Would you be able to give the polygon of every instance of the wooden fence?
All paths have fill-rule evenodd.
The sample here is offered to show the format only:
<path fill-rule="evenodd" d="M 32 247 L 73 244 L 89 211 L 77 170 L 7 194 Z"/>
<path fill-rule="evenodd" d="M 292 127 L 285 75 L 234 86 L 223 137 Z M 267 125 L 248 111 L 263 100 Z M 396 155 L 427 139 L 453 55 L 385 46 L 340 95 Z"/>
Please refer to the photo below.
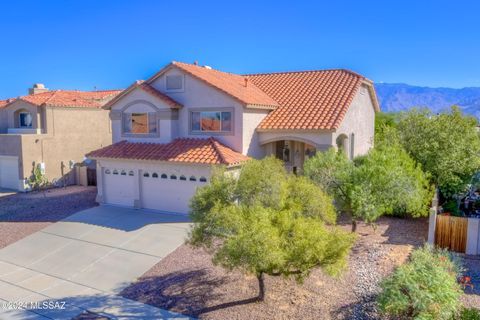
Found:
<path fill-rule="evenodd" d="M 467 236 L 468 218 L 439 215 L 436 217 L 435 243 L 437 246 L 461 253 L 465 253 L 466 249 L 467 240 Z"/>

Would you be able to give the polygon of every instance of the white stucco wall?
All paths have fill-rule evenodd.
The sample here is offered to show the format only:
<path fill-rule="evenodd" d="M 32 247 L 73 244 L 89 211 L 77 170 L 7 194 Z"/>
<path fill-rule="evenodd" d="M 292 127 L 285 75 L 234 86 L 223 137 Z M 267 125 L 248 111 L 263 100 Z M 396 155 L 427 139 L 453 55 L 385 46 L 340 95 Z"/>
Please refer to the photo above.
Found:
<path fill-rule="evenodd" d="M 265 151 L 261 144 L 260 139 L 260 134 L 255 130 L 260 123 L 267 115 L 270 111 L 269 110 L 253 109 L 245 109 L 243 113 L 243 149 L 242 153 L 254 158 L 260 159 L 266 156 Z"/>
<path fill-rule="evenodd" d="M 135 142 L 167 143 L 174 139 L 178 120 L 166 119 L 159 117 L 157 127 L 159 134 L 155 135 L 153 134 L 148 136 L 144 135 L 140 135 L 122 134 L 122 119 L 112 118 L 112 137 L 114 143 L 124 140 Z M 140 89 L 137 88 L 121 99 L 112 106 L 112 111 L 125 112 L 131 113 L 134 112 L 154 112 L 158 111 L 167 113 L 171 112 L 171 108 L 165 103 Z M 155 106 L 153 107 L 147 103 L 153 104 Z"/>
<path fill-rule="evenodd" d="M 238 152 L 243 152 L 244 148 L 243 139 L 252 140 L 247 136 L 243 135 L 242 126 L 242 121 L 244 108 L 243 104 L 226 94 L 187 74 L 185 74 L 177 68 L 173 67 L 154 81 L 151 85 L 158 90 L 166 94 L 183 105 L 179 112 L 179 117 L 177 129 L 177 137 L 187 137 L 204 138 L 213 136 L 221 142 Z M 219 109 L 233 109 L 233 134 L 213 133 L 190 133 L 190 112 L 193 110 L 199 111 L 202 109 L 206 110 Z M 181 92 L 168 92 L 166 89 L 166 75 L 184 74 L 184 90 Z"/>
<path fill-rule="evenodd" d="M 364 84 L 362 86 L 355 96 L 347 113 L 339 128 L 335 132 L 332 137 L 335 146 L 337 137 L 344 134 L 348 137 L 348 142 L 351 149 L 352 132 L 355 135 L 354 140 L 354 148 L 353 157 L 366 154 L 373 147 L 374 137 L 374 132 L 375 112 L 370 93 L 368 89 Z"/>
<path fill-rule="evenodd" d="M 325 151 L 329 148 L 334 146 L 332 139 L 333 133 L 329 131 L 304 132 L 300 131 L 273 131 L 271 132 L 259 132 L 259 140 L 262 145 L 275 141 L 282 140 L 292 140 L 304 142 L 310 144 L 314 146 L 319 150 Z"/>

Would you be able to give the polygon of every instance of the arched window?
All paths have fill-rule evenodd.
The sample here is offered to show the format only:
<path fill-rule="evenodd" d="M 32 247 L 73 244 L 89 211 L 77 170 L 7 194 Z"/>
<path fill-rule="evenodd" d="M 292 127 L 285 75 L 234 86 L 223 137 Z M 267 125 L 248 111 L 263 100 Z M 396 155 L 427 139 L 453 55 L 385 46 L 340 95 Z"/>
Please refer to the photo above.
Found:
<path fill-rule="evenodd" d="M 19 127 L 22 128 L 32 128 L 33 124 L 33 118 L 31 113 L 26 111 L 22 111 L 18 113 L 19 117 L 18 119 L 19 123 Z"/>
<path fill-rule="evenodd" d="M 121 175 L 126 176 L 127 174 L 125 170 L 122 170 L 121 173 Z"/>
<path fill-rule="evenodd" d="M 182 181 L 186 181 L 186 177 L 183 175 L 181 175 L 179 179 Z"/>
<path fill-rule="evenodd" d="M 158 174 L 157 173 L 153 173 L 152 176 L 152 178 L 158 178 Z"/>
<path fill-rule="evenodd" d="M 143 175 L 143 177 L 148 177 L 146 178 L 150 177 L 149 173 L 147 172 L 146 171 Z"/>
<path fill-rule="evenodd" d="M 166 175 L 165 173 L 161 175 L 162 180 L 163 179 L 167 179 L 168 178 L 167 173 Z"/>
<path fill-rule="evenodd" d="M 134 171 L 129 171 L 129 176 L 134 176 Z"/>
<path fill-rule="evenodd" d="M 105 174 L 109 174 L 112 172 L 108 169 L 106 169 L 105 172 Z"/>
<path fill-rule="evenodd" d="M 113 174 L 116 175 L 118 175 L 118 170 L 114 169 L 116 170 L 113 170 Z"/>
<path fill-rule="evenodd" d="M 175 180 L 177 179 L 177 176 L 173 174 L 170 176 L 170 179 Z"/>
<path fill-rule="evenodd" d="M 202 176 L 203 177 L 200 177 L 199 181 L 202 182 L 207 182 L 207 179 L 206 178 Z"/>
<path fill-rule="evenodd" d="M 192 176 L 188 179 L 191 181 L 197 181 L 196 177 L 194 176 Z"/>

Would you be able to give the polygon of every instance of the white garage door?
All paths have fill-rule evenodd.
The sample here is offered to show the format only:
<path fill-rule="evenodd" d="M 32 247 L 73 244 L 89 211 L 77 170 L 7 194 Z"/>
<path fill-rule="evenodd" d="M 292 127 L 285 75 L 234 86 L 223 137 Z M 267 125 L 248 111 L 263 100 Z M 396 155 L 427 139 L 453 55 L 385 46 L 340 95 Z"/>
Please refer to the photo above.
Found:
<path fill-rule="evenodd" d="M 134 206 L 135 192 L 135 182 L 139 180 L 137 180 L 136 172 L 123 169 L 119 168 L 104 168 L 103 176 L 104 190 L 105 203 L 130 207 Z"/>
<path fill-rule="evenodd" d="M 18 157 L 0 157 L 0 187 L 3 188 L 18 190 L 19 188 L 19 180 Z"/>
<path fill-rule="evenodd" d="M 144 171 L 141 180 L 141 193 L 142 207 L 145 208 L 158 210 L 168 212 L 186 214 L 189 212 L 189 201 L 195 193 L 197 187 L 205 185 L 207 181 L 206 177 L 200 176 L 188 176 L 180 174 L 171 174 L 158 172 Z"/>

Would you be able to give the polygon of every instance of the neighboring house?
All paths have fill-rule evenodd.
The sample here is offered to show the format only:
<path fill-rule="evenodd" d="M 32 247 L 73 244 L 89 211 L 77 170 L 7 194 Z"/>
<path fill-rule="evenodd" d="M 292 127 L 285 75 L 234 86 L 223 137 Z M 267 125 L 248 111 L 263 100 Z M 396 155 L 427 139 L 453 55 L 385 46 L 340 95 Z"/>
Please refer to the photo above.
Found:
<path fill-rule="evenodd" d="M 31 177 L 35 167 L 39 166 L 49 182 L 60 182 L 70 184 L 75 182 L 71 170 L 74 164 L 82 162 L 86 153 L 92 150 L 112 144 L 110 119 L 108 112 L 102 109 L 103 105 L 121 92 L 117 90 L 88 92 L 77 91 L 55 90 L 50 91 L 40 84 L 36 84 L 30 91 L 29 95 L 7 100 L 0 101 L 0 188 L 5 188 L 23 191 L 28 189 L 27 180 Z"/>
<path fill-rule="evenodd" d="M 146 81 L 137 81 L 107 104 L 112 122 L 113 145 L 91 152 L 87 156 L 97 161 L 98 202 L 140 208 L 147 208 L 176 213 L 187 213 L 189 202 L 197 187 L 209 182 L 214 165 L 225 165 L 230 170 L 234 170 L 249 157 L 258 158 L 273 155 L 283 160 L 288 170 L 297 173 L 302 171 L 304 159 L 319 151 L 324 151 L 331 147 L 340 148 L 351 158 L 366 153 L 373 145 L 375 113 L 379 108 L 372 82 L 359 74 L 346 70 L 308 71 L 245 75 L 238 75 L 192 64 L 173 62 Z"/>

